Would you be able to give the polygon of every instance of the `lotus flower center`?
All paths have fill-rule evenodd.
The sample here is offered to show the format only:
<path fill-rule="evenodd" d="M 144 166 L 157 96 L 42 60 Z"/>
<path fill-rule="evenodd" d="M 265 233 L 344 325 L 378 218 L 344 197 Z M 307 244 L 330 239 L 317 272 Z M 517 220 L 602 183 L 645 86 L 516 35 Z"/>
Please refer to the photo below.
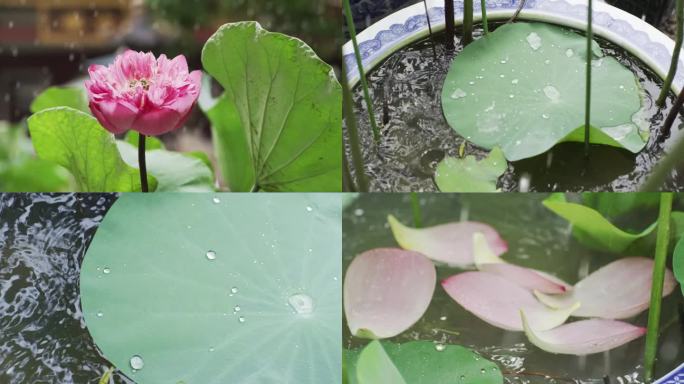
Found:
<path fill-rule="evenodd" d="M 134 79 L 129 81 L 129 87 L 130 89 L 134 89 L 139 85 L 143 86 L 142 87 L 145 91 L 149 90 L 150 84 L 152 83 L 148 80 L 143 78 L 138 80 Z"/>

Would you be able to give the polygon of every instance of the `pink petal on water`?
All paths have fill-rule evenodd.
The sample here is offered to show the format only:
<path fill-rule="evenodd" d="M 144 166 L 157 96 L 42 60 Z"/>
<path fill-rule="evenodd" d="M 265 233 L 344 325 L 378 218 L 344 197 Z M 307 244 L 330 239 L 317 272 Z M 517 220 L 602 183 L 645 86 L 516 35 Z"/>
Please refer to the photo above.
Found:
<path fill-rule="evenodd" d="M 576 284 L 572 292 L 564 295 L 551 296 L 540 292 L 535 292 L 538 299 L 550 307 L 555 308 L 563 308 L 578 301 L 583 305 L 572 315 L 580 317 L 598 317 L 608 319 L 626 319 L 638 314 L 649 307 L 654 263 L 652 259 L 641 257 L 631 257 L 617 260 L 597 270 Z M 669 295 L 674 289 L 677 284 L 671 270 L 666 270 L 663 291 L 663 296 Z"/>
<path fill-rule="evenodd" d="M 419 229 L 407 227 L 397 220 L 394 216 L 390 215 L 388 219 L 395 239 L 402 248 L 420 252 L 433 260 L 453 266 L 471 266 L 474 262 L 472 238 L 474 233 L 483 233 L 486 238 L 490 248 L 497 256 L 506 252 L 508 248 L 507 244 L 492 227 L 486 224 L 475 222 L 457 222 Z"/>
<path fill-rule="evenodd" d="M 602 352 L 618 347 L 645 335 L 646 329 L 619 321 L 603 319 L 596 319 L 584 320 L 566 324 L 550 330 L 542 331 L 535 330 L 528 322 L 526 313 L 521 312 L 525 332 L 530 342 L 546 352 L 575 355 L 584 355 Z"/>
<path fill-rule="evenodd" d="M 561 294 L 571 289 L 570 285 L 555 277 L 544 272 L 515 265 L 508 263 L 495 254 L 491 249 L 483 233 L 476 233 L 473 235 L 474 255 L 475 264 L 480 271 L 491 273 L 501 276 L 521 286 L 530 290 L 535 290 L 544 293 Z"/>
<path fill-rule="evenodd" d="M 419 320 L 428 307 L 435 289 L 436 279 L 436 271 L 432 262 L 420 253 L 398 249 L 383 248 L 371 250 L 356 256 L 347 270 L 344 282 L 344 306 L 347 322 L 352 334 L 362 337 L 373 338 L 385 338 L 392 337 L 406 330 Z"/>
<path fill-rule="evenodd" d="M 446 291 L 453 299 L 467 310 L 484 321 L 494 326 L 508 330 L 522 331 L 523 327 L 520 315 L 520 310 L 524 310 L 535 329 L 544 330 L 551 329 L 565 322 L 570 315 L 579 307 L 579 302 L 569 308 L 557 309 L 552 309 L 539 302 L 528 289 L 522 287 L 498 275 L 482 272 L 465 272 L 451 277 L 443 281 L 442 285 Z"/>

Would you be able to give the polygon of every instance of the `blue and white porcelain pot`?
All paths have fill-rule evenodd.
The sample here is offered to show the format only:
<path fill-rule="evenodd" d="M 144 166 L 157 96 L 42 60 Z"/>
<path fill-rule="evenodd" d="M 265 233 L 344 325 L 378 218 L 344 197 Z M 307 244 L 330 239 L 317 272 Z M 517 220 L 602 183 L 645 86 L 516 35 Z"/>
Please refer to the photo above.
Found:
<path fill-rule="evenodd" d="M 626 12 L 603 2 L 594 2 L 593 33 L 621 47 L 635 56 L 658 75 L 664 78 L 669 68 L 674 42 L 667 36 L 646 22 Z M 368 72 L 395 52 L 416 41 L 426 38 L 429 33 L 424 4 L 420 2 L 391 14 L 359 33 L 358 38 L 364 69 Z M 580 30 L 586 30 L 587 8 L 587 0 L 527 0 L 518 19 L 551 23 Z M 519 5 L 520 0 L 487 0 L 487 15 L 490 20 L 506 20 L 514 14 Z M 427 0 L 431 25 L 434 31 L 442 31 L 445 27 L 443 0 Z M 343 55 L 347 68 L 349 85 L 353 86 L 360 80 L 355 60 L 352 42 L 347 42 L 343 48 Z M 679 69 L 672 87 L 674 92 L 678 93 L 684 85 L 684 61 L 680 61 Z M 454 0 L 456 25 L 462 24 L 463 8 L 463 0 Z M 476 23 L 480 13 L 480 1 L 474 1 Z"/>

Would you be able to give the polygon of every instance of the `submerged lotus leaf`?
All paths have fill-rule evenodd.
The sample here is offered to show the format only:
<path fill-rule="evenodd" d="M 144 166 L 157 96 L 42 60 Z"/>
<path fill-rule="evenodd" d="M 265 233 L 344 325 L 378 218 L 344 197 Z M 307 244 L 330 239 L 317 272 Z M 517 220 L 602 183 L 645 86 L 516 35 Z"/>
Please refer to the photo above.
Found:
<path fill-rule="evenodd" d="M 508 164 L 500 148 L 495 147 L 488 156 L 479 161 L 472 155 L 461 158 L 447 157 L 438 164 L 435 175 L 435 181 L 440 191 L 445 192 L 472 193 L 470 192 L 497 192 L 496 186 L 498 179 L 507 170 Z"/>
<path fill-rule="evenodd" d="M 413 341 L 401 344 L 373 341 L 362 350 L 346 351 L 345 355 L 348 366 L 349 384 L 376 384 L 380 383 L 395 384 L 399 383 L 422 384 L 448 383 L 453 382 L 455 378 L 459 378 L 461 382 L 475 384 L 503 384 L 503 376 L 498 366 L 494 363 L 483 358 L 469 349 L 458 345 L 444 344 L 436 344 L 431 341 Z M 385 376 L 377 376 L 379 381 L 367 381 L 366 377 L 383 372 L 389 374 Z M 389 377 L 390 372 L 398 372 L 401 376 L 394 381 L 382 381 Z"/>
<path fill-rule="evenodd" d="M 123 194 L 112 207 L 101 224 L 86 254 L 81 271 L 81 302 L 86 324 L 96 344 L 110 362 L 139 384 L 174 383 L 266 383 L 340 382 L 341 378 L 341 233 L 339 196 L 317 194 L 255 196 L 246 194 L 168 194 Z"/>
<path fill-rule="evenodd" d="M 301 40 L 278 33 L 267 32 L 257 22 L 241 22 L 223 25 L 207 42 L 202 52 L 202 62 L 206 71 L 225 88 L 224 99 L 213 106 L 203 102 L 213 126 L 221 166 L 232 191 L 239 192 L 255 189 L 292 192 L 305 191 L 341 191 L 341 149 L 342 91 L 331 66 L 324 62 Z"/>
<path fill-rule="evenodd" d="M 619 253 L 625 251 L 635 242 L 651 234 L 655 229 L 658 223 L 654 223 L 639 233 L 633 233 L 627 232 L 617 227 L 597 211 L 581 204 L 567 202 L 563 194 L 554 194 L 542 202 L 544 206 L 572 224 L 573 228 L 573 235 L 582 243 L 593 248 Z"/>
<path fill-rule="evenodd" d="M 454 59 L 443 88 L 442 99 L 443 111 L 448 122 L 455 131 L 477 145 L 489 149 L 500 146 L 508 160 L 514 161 L 535 156 L 545 152 L 561 141 L 584 141 L 586 41 L 585 37 L 566 29 L 542 23 L 515 23 L 502 26 L 492 33 L 470 44 Z M 634 153 L 644 149 L 649 131 L 641 116 L 641 91 L 634 74 L 613 58 L 604 56 L 597 45 L 593 48 L 591 142 L 624 148 Z"/>

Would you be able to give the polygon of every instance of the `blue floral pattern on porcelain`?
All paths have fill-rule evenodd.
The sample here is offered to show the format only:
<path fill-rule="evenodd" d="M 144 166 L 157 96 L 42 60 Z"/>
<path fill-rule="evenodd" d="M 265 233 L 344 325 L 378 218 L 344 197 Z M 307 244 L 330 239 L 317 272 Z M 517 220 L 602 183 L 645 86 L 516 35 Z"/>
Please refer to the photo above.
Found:
<path fill-rule="evenodd" d="M 359 37 L 359 48 L 364 68 L 368 70 L 378 58 L 386 57 L 393 52 L 388 51 L 400 41 L 414 36 L 427 28 L 427 20 L 422 6 L 413 8 L 417 11 L 407 18 L 398 17 L 395 24 L 392 15 L 382 21 L 391 20 L 392 24 L 387 28 L 378 32 L 373 36 Z M 669 68 L 671 58 L 670 49 L 655 39 L 641 28 L 637 28 L 633 25 L 634 19 L 620 18 L 621 13 L 614 14 L 595 10 L 593 25 L 609 30 L 634 45 L 641 53 L 649 58 L 660 70 Z M 585 22 L 587 14 L 586 4 L 579 4 L 564 0 L 527 0 L 524 6 L 524 10 L 539 11 L 579 23 Z M 513 12 L 518 8 L 520 0 L 487 0 L 487 7 L 488 11 L 508 11 Z M 346 65 L 349 79 L 358 79 L 358 70 L 353 52 L 345 50 L 344 61 Z M 429 17 L 433 24 L 444 24 L 444 7 L 429 7 Z M 463 14 L 463 0 L 454 0 L 456 17 Z M 684 84 L 684 70 L 679 69 L 675 81 L 675 85 Z M 480 12 L 480 2 L 474 2 L 475 14 Z M 684 68 L 684 61 L 680 61 L 680 68 Z"/>
<path fill-rule="evenodd" d="M 680 366 L 664 377 L 655 382 L 654 384 L 684 384 L 684 364 L 680 365 Z"/>

